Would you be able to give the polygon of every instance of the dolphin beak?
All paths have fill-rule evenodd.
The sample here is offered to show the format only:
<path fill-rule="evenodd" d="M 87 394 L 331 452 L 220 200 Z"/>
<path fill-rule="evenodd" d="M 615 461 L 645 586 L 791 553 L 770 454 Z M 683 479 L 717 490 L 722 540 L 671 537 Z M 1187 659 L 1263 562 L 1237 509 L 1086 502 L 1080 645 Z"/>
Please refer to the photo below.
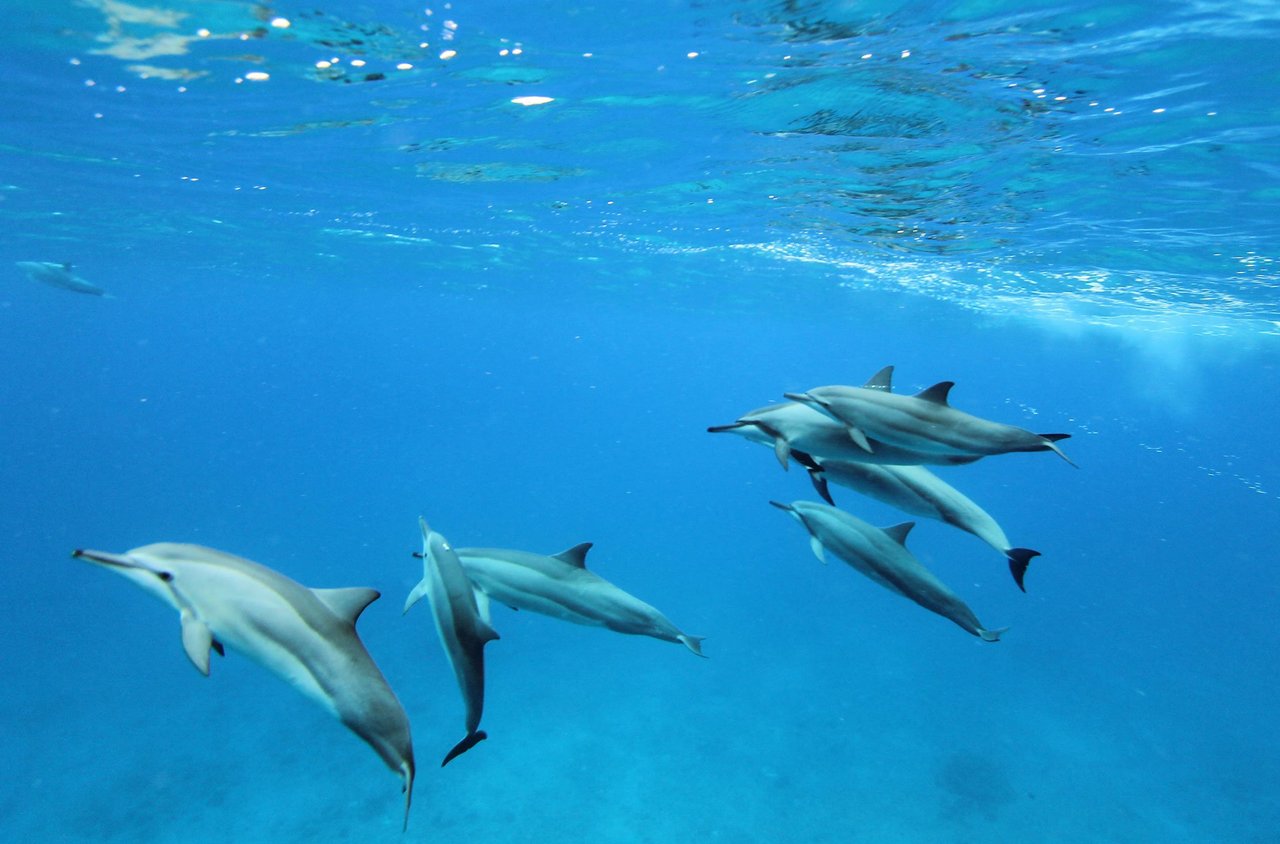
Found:
<path fill-rule="evenodd" d="M 118 554 L 88 549 L 77 549 L 72 552 L 72 557 L 108 567 L 124 569 L 138 569 L 142 567 L 127 555 Z"/>

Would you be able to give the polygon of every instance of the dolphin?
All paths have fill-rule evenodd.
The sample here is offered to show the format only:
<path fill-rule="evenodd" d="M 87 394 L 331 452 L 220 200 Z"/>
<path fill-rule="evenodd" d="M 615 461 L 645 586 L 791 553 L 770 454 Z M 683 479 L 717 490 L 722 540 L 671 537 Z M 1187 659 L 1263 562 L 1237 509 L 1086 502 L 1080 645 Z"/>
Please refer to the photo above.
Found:
<path fill-rule="evenodd" d="M 983 419 L 953 408 L 948 403 L 948 395 L 955 382 L 942 381 L 912 397 L 892 393 L 888 385 L 892 367 L 886 367 L 872 379 L 881 382 L 875 387 L 825 386 L 798 393 L 784 393 L 786 398 L 803 403 L 826 414 L 846 427 L 848 434 L 863 450 L 874 453 L 873 440 L 913 450 L 948 455 L 990 455 L 1017 452 L 1052 450 L 1070 464 L 1075 465 L 1056 444 L 1070 434 L 1036 434 L 1021 428 Z"/>
<path fill-rule="evenodd" d="M 586 568 L 586 554 L 593 544 L 583 543 L 551 556 L 524 551 L 494 548 L 459 548 L 458 556 L 480 599 L 482 611 L 487 616 L 490 599 L 517 609 L 525 609 L 583 625 L 604 627 L 621 633 L 645 635 L 665 641 L 682 643 L 695 654 L 702 656 L 701 643 L 705 637 L 686 635 L 655 608 L 624 591 Z"/>
<path fill-rule="evenodd" d="M 73 274 L 71 264 L 39 261 L 20 261 L 15 264 L 31 279 L 52 286 L 75 292 L 101 296 L 107 295 L 105 290 Z"/>
<path fill-rule="evenodd" d="M 952 621 L 968 632 L 988 642 L 996 642 L 1007 628 L 991 629 L 983 627 L 972 610 L 906 549 L 905 540 L 914 523 L 908 522 L 887 528 L 877 528 L 834 507 L 814 502 L 798 501 L 788 504 L 772 501 L 772 505 L 788 512 L 800 522 L 810 534 L 811 547 L 817 557 L 825 563 L 824 549 L 829 549 L 848 564 L 875 582 Z"/>
<path fill-rule="evenodd" d="M 1007 536 L 993 517 L 964 494 L 922 466 L 894 465 L 878 466 L 855 461 L 814 458 L 815 468 L 808 469 L 815 487 L 829 504 L 833 504 L 826 482 L 831 481 L 855 490 L 909 513 L 942 521 L 977 536 L 1007 557 L 1011 573 L 1018 587 L 1025 592 L 1024 577 L 1031 559 L 1039 555 L 1038 551 L 1010 546 Z"/>
<path fill-rule="evenodd" d="M 117 554 L 93 550 L 75 550 L 73 556 L 105 567 L 122 575 L 179 611 L 183 646 L 190 661 L 206 677 L 210 672 L 210 649 L 224 655 L 224 645 L 236 649 L 273 672 L 327 710 L 374 749 L 390 769 L 401 774 L 405 799 L 404 826 L 407 830 L 415 767 L 407 714 L 356 634 L 355 624 L 363 610 L 380 595 L 372 588 L 310 589 L 269 568 L 225 552 L 189 543 L 154 543 Z"/>
<path fill-rule="evenodd" d="M 861 447 L 851 439 L 844 424 L 798 401 L 768 405 L 740 416 L 734 423 L 710 427 L 706 430 L 712 433 L 729 432 L 738 434 L 753 442 L 771 446 L 780 464 L 787 470 L 789 457 L 795 455 L 803 463 L 798 454 L 880 464 L 905 465 L 933 464 L 956 465 L 973 462 L 983 455 L 956 455 L 906 448 L 877 441 L 869 441 L 870 450 Z"/>
<path fill-rule="evenodd" d="M 452 666 L 465 702 L 465 725 L 467 733 L 444 757 L 441 767 L 487 737 L 486 733 L 478 729 L 484 705 L 484 645 L 500 637 L 479 612 L 472 586 L 454 550 L 442 535 L 431 530 L 421 516 L 419 521 L 423 539 L 423 579 L 409 594 L 404 607 L 405 613 L 425 595 L 429 600 L 442 646 Z"/>

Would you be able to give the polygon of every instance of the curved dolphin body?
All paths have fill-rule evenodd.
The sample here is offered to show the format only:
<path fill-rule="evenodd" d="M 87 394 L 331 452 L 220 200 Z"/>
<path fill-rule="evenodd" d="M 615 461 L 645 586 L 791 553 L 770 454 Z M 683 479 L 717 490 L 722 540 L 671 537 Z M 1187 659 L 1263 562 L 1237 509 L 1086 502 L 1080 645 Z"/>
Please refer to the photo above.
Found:
<path fill-rule="evenodd" d="M 982 419 L 951 407 L 947 398 L 954 382 L 942 381 L 914 396 L 896 395 L 889 388 L 892 367 L 886 367 L 872 379 L 877 387 L 824 386 L 801 393 L 785 393 L 788 399 L 806 404 L 843 424 L 852 440 L 865 450 L 874 453 L 873 440 L 908 449 L 944 455 L 982 456 L 1015 452 L 1052 451 L 1074 465 L 1055 443 L 1070 436 L 1066 434 L 1036 434 L 1018 427 Z"/>
<path fill-rule="evenodd" d="M 1018 587 L 1025 592 L 1024 577 L 1031 559 L 1040 555 L 1038 551 L 1010 546 L 1008 538 L 993 517 L 964 494 L 922 466 L 891 465 L 881 466 L 854 461 L 816 458 L 816 467 L 809 470 L 814 486 L 828 503 L 833 504 L 826 483 L 831 481 L 855 490 L 909 513 L 942 521 L 977 536 L 1007 557 L 1011 573 Z"/>
<path fill-rule="evenodd" d="M 884 529 L 875 527 L 834 507 L 813 502 L 798 501 L 788 504 L 772 501 L 773 505 L 788 512 L 800 522 L 810 534 L 812 550 L 825 563 L 824 549 L 829 549 L 848 564 L 878 584 L 952 621 L 968 632 L 989 642 L 997 641 L 1006 628 L 986 629 L 969 607 L 938 579 L 905 548 L 905 540 L 914 523 L 908 522 Z"/>
<path fill-rule="evenodd" d="M 586 554 L 593 544 L 583 543 L 553 556 L 499 548 L 459 548 L 458 555 L 464 569 L 480 596 L 483 610 L 487 616 L 489 599 L 519 609 L 525 609 L 583 625 L 600 626 L 622 633 L 650 636 L 665 641 L 681 643 L 700 657 L 702 637 L 687 635 L 656 609 L 588 570 L 585 565 Z"/>
<path fill-rule="evenodd" d="M 107 295 L 105 290 L 73 274 L 71 264 L 35 261 L 20 261 L 15 264 L 32 280 L 51 286 L 79 293 L 102 296 Z"/>
<path fill-rule="evenodd" d="M 424 519 L 419 518 L 423 540 L 423 579 L 410 593 L 404 607 L 405 613 L 425 595 L 429 600 L 442 646 L 456 676 L 465 704 L 465 737 L 443 758 L 442 766 L 486 738 L 488 734 L 478 729 L 484 705 L 484 645 L 499 637 L 480 613 L 469 581 L 455 552 L 442 535 L 431 530 Z"/>
<path fill-rule="evenodd" d="M 401 774 L 405 796 L 405 822 L 407 826 L 415 770 L 409 722 L 403 708 L 356 634 L 355 625 L 362 611 L 380 594 L 369 588 L 310 589 L 258 563 L 200 545 L 158 542 L 120 554 L 78 549 L 72 556 L 113 569 L 180 612 L 183 646 L 189 659 L 206 677 L 210 670 L 210 648 L 222 654 L 226 645 L 255 660 L 327 710 L 372 747 L 392 770 Z"/>
<path fill-rule="evenodd" d="M 906 448 L 878 441 L 869 441 L 870 450 L 863 448 L 852 440 L 844 424 L 817 410 L 798 402 L 787 402 L 765 406 L 740 416 L 733 424 L 708 427 L 708 433 L 730 432 L 738 434 L 751 441 L 772 447 L 781 465 L 787 469 L 789 456 L 802 454 L 875 464 L 908 465 L 931 464 L 956 465 L 977 461 L 983 455 L 956 455 Z"/>

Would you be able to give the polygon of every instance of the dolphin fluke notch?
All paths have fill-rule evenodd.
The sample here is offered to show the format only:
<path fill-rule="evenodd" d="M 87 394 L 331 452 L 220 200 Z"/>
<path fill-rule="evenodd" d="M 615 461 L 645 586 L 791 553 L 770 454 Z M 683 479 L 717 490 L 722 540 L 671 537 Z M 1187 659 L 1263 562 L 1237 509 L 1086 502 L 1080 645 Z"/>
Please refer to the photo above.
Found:
<path fill-rule="evenodd" d="M 478 730 L 468 734 L 449 751 L 444 758 L 441 763 L 442 768 L 455 758 L 461 755 L 488 737 L 486 732 L 482 730 Z"/>
<path fill-rule="evenodd" d="M 1032 558 L 1040 556 L 1040 552 L 1025 548 L 1010 548 L 1005 552 L 1009 560 L 1009 569 L 1017 586 L 1025 593 L 1024 577 Z"/>

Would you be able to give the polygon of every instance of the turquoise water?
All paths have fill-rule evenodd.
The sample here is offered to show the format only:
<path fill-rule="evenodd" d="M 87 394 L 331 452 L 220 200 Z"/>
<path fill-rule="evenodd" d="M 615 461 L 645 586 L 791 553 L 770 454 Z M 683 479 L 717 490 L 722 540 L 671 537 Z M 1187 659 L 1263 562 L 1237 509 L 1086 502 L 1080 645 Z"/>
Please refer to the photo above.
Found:
<path fill-rule="evenodd" d="M 233 2 L 9 2 L 0 44 L 0 269 L 0 462 L 4 613 L 0 615 L 0 839 L 67 842 L 422 841 L 746 842 L 1275 841 L 1280 818 L 1275 551 L 1280 534 L 1280 468 L 1269 436 L 1277 417 L 1280 118 L 1274 105 L 1280 8 L 1271 3 L 929 3 L 351 4 L 303 8 Z M 1063 432 L 1074 469 L 1051 454 L 1010 454 L 936 471 L 995 515 L 1013 543 L 1041 550 L 1019 593 L 998 552 L 949 526 L 920 519 L 907 546 L 1005 637 L 991 646 L 878 587 L 835 559 L 819 565 L 799 527 L 767 502 L 816 498 L 802 471 L 781 472 L 766 448 L 704 431 L 798 389 L 861 382 L 889 363 L 900 393 L 953 379 L 955 407 L 1041 432 Z M 233 650 L 203 679 L 184 658 L 175 614 L 126 581 L 68 558 L 75 547 L 120 551 L 157 541 L 193 541 L 250 557 L 311 586 L 374 586 L 384 594 L 360 619 L 360 634 L 411 716 L 420 771 L 407 835 L 395 776 L 341 723 Z M 398 612 L 420 575 L 418 515 L 454 542 L 554 552 L 591 540 L 590 567 L 706 639 L 702 661 L 677 645 L 495 608 L 482 744 L 441 770 L 436 763 L 462 734 L 462 702 L 426 612 Z M 67 262 L 111 298 L 82 295 L 30 281 L 15 261 Z M 839 505 L 884 527 L 905 516 L 837 487 Z"/>

